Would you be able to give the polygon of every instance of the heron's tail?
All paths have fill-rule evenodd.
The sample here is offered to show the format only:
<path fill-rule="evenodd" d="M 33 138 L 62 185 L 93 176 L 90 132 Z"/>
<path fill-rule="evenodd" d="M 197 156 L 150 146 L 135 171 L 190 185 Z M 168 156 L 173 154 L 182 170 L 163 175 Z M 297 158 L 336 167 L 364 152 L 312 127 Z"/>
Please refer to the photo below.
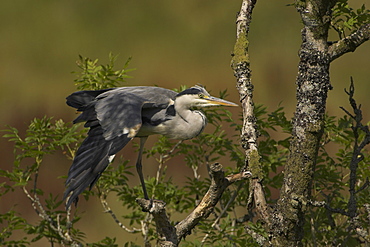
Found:
<path fill-rule="evenodd" d="M 102 89 L 104 90 L 91 91 L 93 90 L 87 91 L 81 91 L 75 92 L 70 95 L 66 98 L 66 103 L 70 106 L 77 109 L 77 111 L 82 112 L 73 122 L 74 123 L 82 122 L 86 122 L 85 127 L 90 127 L 98 124 L 97 121 L 97 117 L 95 109 L 96 99 L 97 96 L 112 89 Z"/>
<path fill-rule="evenodd" d="M 104 89 L 102 90 L 88 90 L 75 92 L 70 95 L 66 98 L 66 104 L 70 106 L 77 109 L 78 111 L 82 111 L 86 110 L 84 108 L 94 101 L 97 96 L 107 91 L 111 90 L 113 89 Z"/>

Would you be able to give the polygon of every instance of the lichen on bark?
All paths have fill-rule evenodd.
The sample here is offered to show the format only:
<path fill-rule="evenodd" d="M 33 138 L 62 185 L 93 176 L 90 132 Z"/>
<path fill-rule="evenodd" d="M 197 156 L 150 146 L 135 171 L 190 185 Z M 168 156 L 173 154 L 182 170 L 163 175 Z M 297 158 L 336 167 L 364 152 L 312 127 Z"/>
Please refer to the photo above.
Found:
<path fill-rule="evenodd" d="M 234 46 L 234 50 L 232 56 L 232 63 L 231 65 L 232 69 L 236 70 L 239 63 L 248 63 L 249 65 L 248 47 L 249 41 L 248 43 L 247 35 L 245 30 L 243 30 L 239 35 L 237 38 Z"/>
<path fill-rule="evenodd" d="M 300 60 L 298 68 L 298 75 L 296 80 L 297 90 L 296 95 L 297 103 L 293 121 L 293 125 L 292 136 L 290 144 L 290 154 L 287 161 L 284 172 L 284 181 L 280 197 L 275 208 L 273 222 L 270 229 L 273 236 L 272 241 L 275 246 L 302 246 L 304 218 L 307 202 L 309 198 L 310 185 L 312 180 L 318 152 L 319 144 L 322 134 L 324 123 L 324 118 L 326 107 L 326 101 L 328 92 L 331 88 L 329 75 L 330 59 L 328 53 L 327 37 L 329 25 L 325 16 L 330 13 L 331 1 L 305 1 L 305 6 L 301 5 L 297 8 L 301 15 L 304 25 L 302 32 L 302 44 L 299 53 Z"/>

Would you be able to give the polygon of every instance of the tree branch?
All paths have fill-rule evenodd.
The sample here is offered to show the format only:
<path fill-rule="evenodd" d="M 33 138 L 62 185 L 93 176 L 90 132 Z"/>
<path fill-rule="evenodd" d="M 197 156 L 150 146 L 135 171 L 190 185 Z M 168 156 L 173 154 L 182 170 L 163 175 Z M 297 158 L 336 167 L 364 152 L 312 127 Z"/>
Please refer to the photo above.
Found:
<path fill-rule="evenodd" d="M 330 46 L 329 45 L 328 51 L 331 62 L 332 61 L 345 54 L 346 53 L 350 52 L 354 52 L 361 44 L 370 39 L 370 23 L 361 26 L 357 31 L 346 37 L 334 43 Z"/>
<path fill-rule="evenodd" d="M 211 185 L 199 204 L 187 217 L 176 225 L 176 229 L 177 235 L 179 240 L 187 235 L 193 227 L 198 224 L 200 220 L 208 217 L 213 210 L 215 206 L 218 202 L 222 194 L 228 186 L 237 181 L 243 179 L 250 177 L 250 172 L 244 172 L 232 175 L 225 177 L 223 169 L 221 164 L 215 163 L 210 166 Z"/>
<path fill-rule="evenodd" d="M 251 176 L 251 172 L 243 172 L 231 175 L 225 177 L 221 164 L 215 163 L 210 166 L 211 185 L 199 204 L 187 217 L 175 226 L 172 226 L 170 220 L 165 211 L 165 203 L 161 201 L 153 200 L 137 199 L 137 203 L 141 206 L 143 211 L 148 212 L 153 215 L 153 218 L 156 223 L 157 231 L 159 235 L 159 246 L 177 246 L 180 242 L 182 238 L 186 237 L 199 222 L 199 221 L 208 217 L 215 207 L 226 188 L 233 183 L 239 180 L 245 179 Z"/>
<path fill-rule="evenodd" d="M 261 246 L 267 246 L 266 243 L 268 241 L 265 237 L 260 234 L 257 233 L 247 225 L 245 228 L 246 232 Z M 268 247 L 270 245 L 269 243 Z"/>
<path fill-rule="evenodd" d="M 72 246 L 79 246 L 79 243 L 75 240 L 72 237 L 69 233 L 69 229 L 65 230 L 61 227 L 59 219 L 60 215 L 58 213 L 57 217 L 57 221 L 55 222 L 48 214 L 45 210 L 40 201 L 36 193 L 35 193 L 32 197 L 25 186 L 22 187 L 23 191 L 24 192 L 31 202 L 33 208 L 40 218 L 41 218 L 47 222 L 49 227 L 59 235 L 62 240 L 62 244 L 68 244 Z"/>
<path fill-rule="evenodd" d="M 212 225 L 212 228 L 216 228 L 223 215 L 226 213 L 229 208 L 231 204 L 236 198 L 238 194 L 241 189 L 245 184 L 243 180 L 240 184 L 239 182 L 238 188 L 234 191 L 233 192 L 229 200 L 223 209 L 215 220 Z M 202 244 L 203 245 L 208 237 L 209 237 L 209 233 L 207 233 L 204 237 L 201 242 Z M 210 232 L 213 230 L 211 229 L 208 231 Z"/>
<path fill-rule="evenodd" d="M 315 207 L 322 207 L 329 211 L 329 212 L 333 213 L 337 213 L 341 214 L 345 216 L 348 216 L 348 214 L 345 210 L 336 208 L 329 207 L 331 206 L 326 202 L 324 201 L 316 201 L 308 200 L 308 205 L 311 205 Z"/>
<path fill-rule="evenodd" d="M 305 215 L 307 207 L 307 201 L 309 197 L 321 138 L 323 133 L 324 120 L 328 90 L 331 89 L 329 72 L 330 62 L 329 56 L 327 52 L 328 48 L 327 39 L 330 18 L 325 18 L 332 8 L 336 1 L 307 0 L 305 1 L 296 1 L 296 7 L 301 16 L 304 26 L 302 30 L 302 43 L 299 52 L 299 58 L 298 75 L 296 81 L 297 88 L 296 95 L 297 102 L 292 125 L 292 136 L 290 140 L 289 155 L 284 170 L 284 180 L 279 199 L 274 209 L 270 231 L 272 237 L 271 241 L 274 246 L 302 246 L 302 239 L 304 235 L 304 231 Z"/>
<path fill-rule="evenodd" d="M 257 140 L 258 136 L 258 132 L 256 124 L 256 118 L 254 114 L 253 89 L 254 89 L 251 79 L 251 74 L 248 50 L 248 40 L 249 28 L 252 17 L 252 12 L 257 1 L 255 0 L 244 0 L 242 4 L 241 9 L 237 18 L 237 39 L 234 47 L 234 51 L 231 66 L 234 71 L 234 75 L 237 80 L 237 85 L 243 109 L 243 125 L 241 137 L 241 145 L 246 151 L 246 159 L 245 170 L 250 170 L 253 175 L 250 185 L 250 192 L 254 194 L 249 195 L 248 205 L 251 206 L 253 201 L 255 202 L 257 214 L 265 223 L 270 224 L 269 216 L 270 216 L 263 189 L 261 182 L 263 178 L 262 167 L 259 161 L 260 157 L 258 151 Z"/>
<path fill-rule="evenodd" d="M 148 212 L 153 216 L 153 220 L 156 222 L 156 230 L 158 234 L 159 241 L 159 245 L 168 247 L 177 246 L 179 242 L 176 233 L 175 228 L 171 224 L 170 220 L 166 213 L 165 207 L 166 203 L 162 201 L 156 200 L 148 200 L 139 198 L 135 201 L 141 206 L 143 211 Z"/>
<path fill-rule="evenodd" d="M 370 243 L 370 236 L 368 230 L 368 228 L 365 224 L 365 228 L 364 226 L 361 222 L 358 216 L 351 218 L 351 220 L 350 221 L 353 228 L 359 237 L 363 238 L 366 244 Z"/>
<path fill-rule="evenodd" d="M 356 191 L 356 186 L 358 182 L 357 173 L 359 163 L 364 159 L 362 152 L 363 148 L 370 143 L 370 132 L 368 126 L 364 126 L 362 123 L 363 116 L 362 115 L 361 105 L 358 106 L 354 98 L 354 93 L 355 91 L 353 79 L 351 77 L 351 82 L 350 86 L 349 91 L 345 90 L 346 93 L 349 97 L 349 101 L 353 110 L 354 114 L 350 114 L 350 113 L 342 107 L 340 108 L 345 111 L 355 122 L 352 126 L 352 131 L 354 135 L 354 140 L 352 157 L 349 166 L 350 171 L 349 188 L 350 197 L 347 205 L 348 209 L 348 216 L 352 218 L 357 217 L 357 202 L 356 193 L 359 191 Z M 362 131 L 366 134 L 361 141 L 360 133 Z M 366 181 L 363 186 L 366 187 Z"/>

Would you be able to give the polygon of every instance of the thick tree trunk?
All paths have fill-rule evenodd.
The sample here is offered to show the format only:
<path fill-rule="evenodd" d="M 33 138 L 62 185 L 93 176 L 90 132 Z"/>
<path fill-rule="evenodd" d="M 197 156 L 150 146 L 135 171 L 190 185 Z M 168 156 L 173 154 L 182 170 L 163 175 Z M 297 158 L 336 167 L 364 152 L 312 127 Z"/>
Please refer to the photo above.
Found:
<path fill-rule="evenodd" d="M 272 236 L 272 244 L 275 246 L 302 246 L 304 218 L 307 202 L 309 198 L 312 178 L 319 147 L 319 142 L 322 136 L 326 106 L 327 93 L 330 88 L 329 67 L 331 61 L 328 52 L 327 38 L 329 26 L 331 9 L 335 1 L 328 1 L 310 0 L 312 1 L 301 2 L 297 1 L 297 8 L 301 15 L 304 25 L 302 32 L 302 44 L 299 53 L 300 58 L 298 75 L 296 80 L 297 88 L 296 99 L 297 97 L 297 104 L 293 122 L 293 126 L 292 137 L 290 145 L 290 154 L 284 172 L 284 183 L 282 188 L 280 197 L 274 211 L 270 232 Z"/>
<path fill-rule="evenodd" d="M 256 0 L 243 0 L 242 6 L 237 19 L 237 36 L 231 66 L 237 79 L 237 86 L 243 108 L 243 125 L 241 139 L 241 143 L 246 152 L 246 168 L 252 172 L 252 178 L 250 182 L 250 193 L 249 197 L 254 199 L 256 211 L 270 233 L 268 238 L 261 236 L 250 230 L 251 236 L 259 243 L 264 246 L 302 246 L 302 240 L 304 236 L 304 223 L 306 208 L 309 202 L 311 186 L 320 142 L 323 133 L 326 102 L 328 92 L 331 88 L 329 72 L 330 63 L 337 58 L 348 52 L 353 51 L 364 42 L 370 39 L 370 23 L 364 24 L 349 36 L 329 45 L 327 41 L 329 27 L 331 19 L 331 12 L 337 1 L 333 0 L 295 0 L 295 6 L 300 14 L 304 25 L 302 32 L 302 43 L 299 53 L 300 60 L 298 74 L 296 81 L 297 87 L 296 97 L 297 105 L 293 121 L 293 125 L 289 156 L 284 171 L 284 181 L 279 199 L 272 211 L 267 205 L 261 182 L 261 166 L 259 159 L 257 141 L 257 134 L 253 109 L 253 85 L 251 81 L 251 73 L 249 64 L 248 41 L 249 25 Z M 248 202 L 249 207 L 253 202 Z"/>

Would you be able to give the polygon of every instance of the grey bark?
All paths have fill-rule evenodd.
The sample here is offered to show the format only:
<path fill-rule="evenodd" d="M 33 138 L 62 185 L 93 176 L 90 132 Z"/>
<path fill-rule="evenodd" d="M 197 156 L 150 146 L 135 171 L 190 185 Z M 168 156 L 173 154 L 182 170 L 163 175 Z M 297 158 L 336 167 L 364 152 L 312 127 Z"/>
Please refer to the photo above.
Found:
<path fill-rule="evenodd" d="M 266 223 L 269 239 L 265 239 L 252 231 L 248 231 L 257 242 L 265 246 L 302 246 L 304 219 L 307 206 L 309 203 L 311 185 L 317 157 L 319 145 L 322 136 L 328 91 L 331 89 L 329 69 L 332 61 L 346 53 L 353 51 L 370 37 L 370 24 L 363 25 L 351 35 L 330 45 L 327 40 L 331 17 L 331 12 L 336 2 L 335 0 L 309 0 L 295 1 L 295 5 L 301 16 L 304 26 L 301 33 L 302 37 L 302 44 L 298 54 L 300 59 L 296 84 L 297 88 L 296 95 L 297 103 L 293 121 L 293 127 L 290 148 L 290 153 L 284 171 L 284 181 L 281 191 L 281 196 L 271 212 L 266 204 L 260 180 L 260 164 L 258 160 L 257 131 L 255 125 L 255 118 L 253 112 L 253 86 L 251 82 L 251 73 L 248 52 L 248 40 L 249 26 L 256 0 L 244 0 L 237 21 L 237 38 L 231 63 L 237 82 L 237 86 L 243 108 L 243 123 L 241 144 L 246 151 L 246 169 L 250 169 L 253 175 L 250 183 L 252 187 L 249 191 L 255 195 L 249 197 L 254 198 L 256 210 L 261 219 Z"/>

